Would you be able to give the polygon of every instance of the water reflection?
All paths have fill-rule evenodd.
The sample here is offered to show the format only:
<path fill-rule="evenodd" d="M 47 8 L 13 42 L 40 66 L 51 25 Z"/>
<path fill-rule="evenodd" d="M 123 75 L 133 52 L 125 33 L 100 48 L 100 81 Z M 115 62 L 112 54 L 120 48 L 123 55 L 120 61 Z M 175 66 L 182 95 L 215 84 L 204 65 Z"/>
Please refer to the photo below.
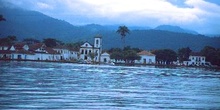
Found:
<path fill-rule="evenodd" d="M 134 67 L 112 66 L 101 66 L 85 65 L 69 64 L 25 62 L 0 62 L 0 107 L 3 109 L 205 109 L 220 109 L 220 73 L 203 69 L 187 68 L 176 68 L 172 69 L 166 68 L 144 67 Z"/>

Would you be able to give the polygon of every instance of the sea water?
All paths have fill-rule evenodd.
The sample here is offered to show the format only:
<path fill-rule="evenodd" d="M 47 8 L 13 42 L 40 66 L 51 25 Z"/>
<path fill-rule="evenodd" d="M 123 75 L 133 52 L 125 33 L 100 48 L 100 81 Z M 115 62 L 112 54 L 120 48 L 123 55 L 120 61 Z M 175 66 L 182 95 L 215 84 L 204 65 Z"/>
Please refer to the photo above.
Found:
<path fill-rule="evenodd" d="M 36 62 L 2 62 L 0 64 L 0 109 L 92 109 L 129 110 L 162 109 L 220 109 L 220 72 L 218 71 L 195 68 L 157 68 L 153 66 L 134 67 L 118 66 L 87 65 L 83 64 L 54 63 Z"/>

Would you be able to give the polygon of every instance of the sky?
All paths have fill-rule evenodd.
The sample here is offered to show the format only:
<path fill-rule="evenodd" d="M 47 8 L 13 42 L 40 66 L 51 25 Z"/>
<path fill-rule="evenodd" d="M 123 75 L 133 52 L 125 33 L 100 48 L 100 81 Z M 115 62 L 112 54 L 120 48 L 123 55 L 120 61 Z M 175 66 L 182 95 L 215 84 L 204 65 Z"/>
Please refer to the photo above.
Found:
<path fill-rule="evenodd" d="M 132 26 L 149 27 L 154 28 L 159 25 L 172 25 L 179 26 L 186 29 L 194 30 L 202 34 L 220 34 L 220 0 L 0 0 L 4 2 L 5 5 L 10 5 L 12 4 L 19 7 L 30 10 L 38 11 L 45 14 L 57 19 L 64 20 L 74 25 L 96 24 L 107 25 L 121 25 Z"/>

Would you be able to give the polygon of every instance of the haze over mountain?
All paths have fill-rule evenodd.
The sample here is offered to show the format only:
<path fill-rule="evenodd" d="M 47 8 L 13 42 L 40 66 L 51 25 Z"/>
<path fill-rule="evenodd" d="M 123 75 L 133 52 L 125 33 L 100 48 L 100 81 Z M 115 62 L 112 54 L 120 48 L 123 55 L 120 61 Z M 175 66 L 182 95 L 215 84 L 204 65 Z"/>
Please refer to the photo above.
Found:
<path fill-rule="evenodd" d="M 158 26 L 154 29 L 157 30 L 161 30 L 175 32 L 184 33 L 195 34 L 199 34 L 195 31 L 194 31 L 186 29 L 182 29 L 182 28 L 178 26 L 166 25 L 162 25 Z"/>
<path fill-rule="evenodd" d="M 120 37 L 116 32 L 119 25 L 109 25 L 105 26 L 96 24 L 90 24 L 82 26 L 75 26 L 65 21 L 56 19 L 43 14 L 39 12 L 26 10 L 18 8 L 11 8 L 1 7 L 0 12 L 6 19 L 6 21 L 0 22 L 0 37 L 5 37 L 9 35 L 13 35 L 17 36 L 19 40 L 26 38 L 33 38 L 41 40 L 45 38 L 54 38 L 65 42 L 88 41 L 93 42 L 93 37 L 99 34 L 103 36 L 103 48 L 106 49 L 114 47 L 122 47 L 122 43 Z M 171 27 L 171 30 L 165 28 L 162 26 L 160 26 L 154 29 L 149 29 L 149 27 L 127 27 L 131 30 L 130 35 L 126 36 L 126 45 L 130 45 L 132 47 L 136 47 L 150 50 L 155 49 L 159 49 L 168 48 L 177 50 L 177 49 L 188 46 L 194 50 L 201 50 L 204 46 L 209 45 L 215 47 L 220 48 L 220 38 L 211 38 L 206 36 L 190 34 L 186 32 L 179 27 L 174 27 L 176 29 L 172 30 L 173 26 L 165 26 L 166 27 Z M 156 29 L 159 28 L 159 30 Z"/>

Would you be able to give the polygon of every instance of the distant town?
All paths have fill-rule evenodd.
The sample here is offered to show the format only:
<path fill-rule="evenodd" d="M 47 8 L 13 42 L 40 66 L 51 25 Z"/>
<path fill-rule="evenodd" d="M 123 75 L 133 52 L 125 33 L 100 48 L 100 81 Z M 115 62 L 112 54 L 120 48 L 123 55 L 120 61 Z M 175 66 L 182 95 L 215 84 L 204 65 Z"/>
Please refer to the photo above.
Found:
<path fill-rule="evenodd" d="M 176 52 L 170 49 L 148 50 L 144 50 L 137 48 L 133 48 L 129 46 L 125 46 L 122 48 L 112 48 L 108 50 L 103 50 L 102 47 L 103 46 L 102 41 L 103 37 L 100 35 L 96 35 L 98 36 L 94 36 L 94 43 L 87 42 L 83 42 L 69 43 L 65 44 L 62 42 L 52 38 L 45 39 L 41 42 L 38 40 L 30 38 L 29 39 L 25 39 L 21 42 L 17 42 L 16 36 L 10 36 L 0 39 L 0 60 L 7 60 L 30 61 L 37 61 L 60 62 L 67 62 L 89 64 L 104 64 L 113 65 L 117 64 L 132 65 L 171 65 L 182 66 L 205 67 L 218 67 L 220 63 L 220 50 L 209 46 L 204 47 L 200 52 L 193 52 L 189 47 L 181 48 Z"/>

